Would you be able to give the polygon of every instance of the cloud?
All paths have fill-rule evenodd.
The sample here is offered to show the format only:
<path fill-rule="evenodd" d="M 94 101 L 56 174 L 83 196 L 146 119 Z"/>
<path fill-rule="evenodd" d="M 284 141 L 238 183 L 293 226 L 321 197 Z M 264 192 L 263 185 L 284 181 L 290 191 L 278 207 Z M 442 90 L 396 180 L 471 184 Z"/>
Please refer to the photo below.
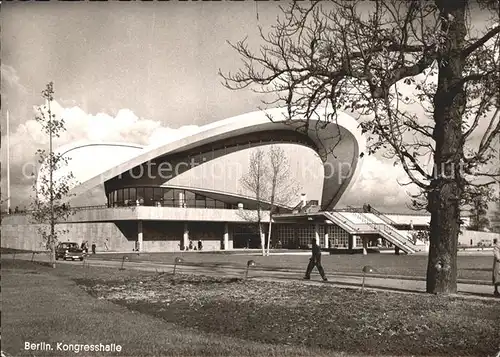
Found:
<path fill-rule="evenodd" d="M 373 155 L 365 156 L 361 169 L 361 173 L 349 192 L 344 195 L 338 205 L 340 207 L 344 207 L 349 205 L 359 207 L 365 203 L 369 203 L 376 208 L 396 212 L 409 210 L 405 205 L 410 203 L 409 193 L 414 194 L 418 192 L 416 185 L 401 186 L 398 182 L 405 183 L 409 181 L 401 165 L 394 166 L 392 162 L 388 160 L 381 159 Z"/>
<path fill-rule="evenodd" d="M 57 101 L 53 101 L 50 108 L 57 118 L 64 118 L 66 130 L 59 138 L 54 138 L 53 144 L 54 148 L 76 142 L 88 141 L 99 142 L 123 142 L 157 146 L 177 139 L 182 136 L 189 135 L 197 131 L 198 127 L 193 125 L 177 128 L 164 127 L 160 122 L 137 117 L 130 109 L 120 109 L 114 117 L 105 113 L 89 114 L 77 106 L 66 108 L 60 105 Z M 29 197 L 27 193 L 32 184 L 31 174 L 37 170 L 38 165 L 35 153 L 37 149 L 48 149 L 49 138 L 40 125 L 36 120 L 30 119 L 14 128 L 11 127 L 10 144 L 11 190 L 12 206 L 25 204 Z M 2 177 L 6 176 L 6 165 L 2 165 Z M 2 150 L 3 162 L 6 162 L 6 150 Z M 34 106 L 33 111 L 33 118 L 39 113 Z M 3 134 L 2 141 L 6 144 L 6 138 Z M 1 180 L 4 186 L 6 180 Z"/>
<path fill-rule="evenodd" d="M 0 67 L 1 79 L 2 86 L 2 90 L 16 90 L 20 94 L 26 94 L 27 92 L 26 88 L 22 84 L 20 78 L 17 73 L 14 67 L 1 63 Z"/>

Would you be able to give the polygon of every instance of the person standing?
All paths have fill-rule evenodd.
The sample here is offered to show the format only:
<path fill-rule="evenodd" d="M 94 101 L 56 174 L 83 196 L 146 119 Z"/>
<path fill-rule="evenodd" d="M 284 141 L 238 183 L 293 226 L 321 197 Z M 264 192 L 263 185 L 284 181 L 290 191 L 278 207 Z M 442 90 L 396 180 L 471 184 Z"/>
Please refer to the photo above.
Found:
<path fill-rule="evenodd" d="M 500 293 L 498 289 L 500 284 L 500 245 L 497 238 L 496 237 L 493 241 L 493 248 L 494 258 L 493 265 L 492 278 L 492 282 L 494 286 L 494 296 L 499 297 L 500 297 Z"/>
<path fill-rule="evenodd" d="M 91 247 L 92 249 L 92 254 L 96 254 L 96 246 L 95 242 L 94 242 Z"/>
<path fill-rule="evenodd" d="M 324 282 L 328 280 L 325 275 L 324 270 L 321 264 L 321 249 L 319 245 L 317 243 L 315 238 L 311 239 L 312 247 L 312 255 L 309 261 L 304 278 L 304 279 L 308 280 L 310 279 L 310 275 L 314 267 L 318 267 L 317 268 Z"/>

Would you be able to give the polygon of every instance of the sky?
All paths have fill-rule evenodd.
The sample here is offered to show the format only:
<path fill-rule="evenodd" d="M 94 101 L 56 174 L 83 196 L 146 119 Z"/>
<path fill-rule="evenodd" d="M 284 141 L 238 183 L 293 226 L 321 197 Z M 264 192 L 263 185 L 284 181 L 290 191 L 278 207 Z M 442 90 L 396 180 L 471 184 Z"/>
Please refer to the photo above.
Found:
<path fill-rule="evenodd" d="M 34 120 L 33 106 L 43 104 L 40 93 L 49 81 L 54 82 L 56 104 L 66 121 L 67 132 L 55 146 L 77 141 L 119 141 L 155 145 L 173 140 L 179 135 L 197 131 L 198 126 L 259 109 L 263 97 L 248 90 L 232 91 L 223 86 L 218 71 L 228 72 L 237 70 L 241 64 L 239 56 L 227 43 L 247 38 L 250 46 L 259 46 L 258 26 L 268 29 L 280 11 L 277 2 L 191 2 L 46 2 L 10 2 L 2 4 L 2 46 L 1 50 L 2 98 L 2 163 L 6 162 L 5 113 L 8 108 L 10 117 L 11 207 L 28 205 L 31 189 L 31 179 L 21 169 L 34 160 L 35 149 L 47 147 L 47 140 Z M 370 201 L 374 207 L 391 212 L 406 211 L 409 198 L 406 192 L 414 189 L 397 184 L 405 177 L 400 167 L 376 154 L 365 158 L 361 175 L 350 192 L 346 193 L 339 205 L 360 205 Z M 310 163 L 320 164 L 313 152 L 306 148 L 296 148 L 290 151 L 291 166 L 298 168 Z M 311 199 L 317 199 L 321 191 L 322 176 L 301 178 L 301 184 Z M 100 203 L 103 199 L 101 186 L 81 198 L 80 202 Z M 2 164 L 2 198 L 6 190 L 6 167 Z"/>

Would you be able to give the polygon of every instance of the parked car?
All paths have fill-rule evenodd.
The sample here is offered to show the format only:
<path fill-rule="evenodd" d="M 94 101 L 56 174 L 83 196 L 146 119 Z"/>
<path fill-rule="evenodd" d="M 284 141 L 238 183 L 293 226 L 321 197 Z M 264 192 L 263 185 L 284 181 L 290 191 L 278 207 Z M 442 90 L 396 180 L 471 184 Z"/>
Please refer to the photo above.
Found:
<path fill-rule="evenodd" d="M 492 247 L 492 241 L 488 239 L 483 239 L 479 241 L 477 245 L 479 246 L 477 247 Z"/>
<path fill-rule="evenodd" d="M 78 243 L 74 242 L 62 242 L 57 245 L 56 252 L 56 260 L 60 258 L 64 259 L 65 260 L 69 259 L 73 260 L 78 259 L 82 261 L 83 260 L 85 256 L 85 252 L 81 249 Z"/>

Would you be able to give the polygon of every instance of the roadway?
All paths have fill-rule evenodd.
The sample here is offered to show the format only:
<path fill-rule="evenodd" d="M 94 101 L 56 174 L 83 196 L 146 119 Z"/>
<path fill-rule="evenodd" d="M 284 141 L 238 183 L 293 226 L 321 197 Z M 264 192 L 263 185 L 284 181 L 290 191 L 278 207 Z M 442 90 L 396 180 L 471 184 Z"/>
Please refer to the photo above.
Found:
<path fill-rule="evenodd" d="M 273 269 L 256 266 L 249 269 L 248 277 L 254 280 L 269 280 L 282 282 L 291 281 L 302 281 L 306 284 L 326 284 L 336 287 L 348 287 L 358 289 L 362 286 L 363 277 L 360 273 L 328 272 L 328 282 L 322 282 L 318 273 L 314 270 L 310 281 L 303 280 L 304 271 L 297 269 L 288 268 L 280 269 Z M 407 293 L 425 293 L 425 279 L 406 276 L 377 276 L 366 274 L 364 288 L 372 290 L 386 290 Z M 89 268 L 96 267 L 121 268 L 123 263 L 124 269 L 130 269 L 163 273 L 171 273 L 175 265 L 160 262 L 142 261 L 123 261 L 119 259 L 102 259 L 95 256 L 91 259 L 86 260 L 85 266 Z M 195 264 L 181 263 L 176 268 L 176 273 L 187 274 L 233 277 L 245 277 L 246 267 L 225 265 L 219 265 L 199 263 Z M 469 298 L 497 299 L 492 295 L 493 287 L 483 281 L 465 280 L 460 280 L 457 287 L 459 292 L 455 295 Z M 15 259 L 31 260 L 33 258 L 37 261 L 49 261 L 48 254 L 38 254 L 34 256 L 30 253 L 16 254 Z M 69 264 L 84 266 L 81 261 L 65 261 L 59 260 L 58 264 L 64 265 Z M 3 253 L 4 259 L 12 255 Z"/>

